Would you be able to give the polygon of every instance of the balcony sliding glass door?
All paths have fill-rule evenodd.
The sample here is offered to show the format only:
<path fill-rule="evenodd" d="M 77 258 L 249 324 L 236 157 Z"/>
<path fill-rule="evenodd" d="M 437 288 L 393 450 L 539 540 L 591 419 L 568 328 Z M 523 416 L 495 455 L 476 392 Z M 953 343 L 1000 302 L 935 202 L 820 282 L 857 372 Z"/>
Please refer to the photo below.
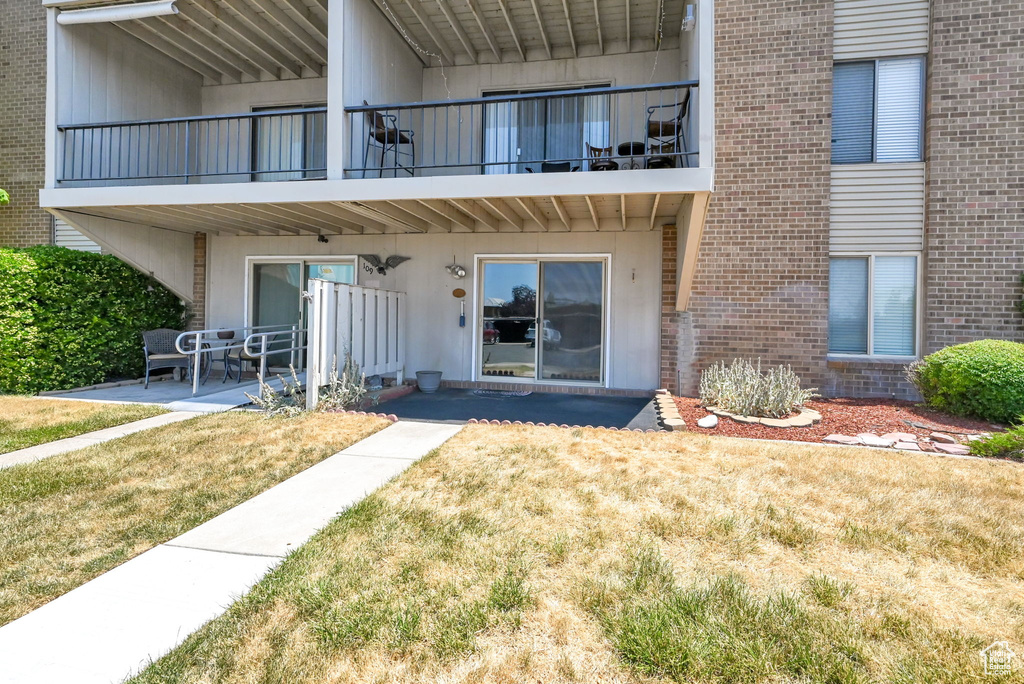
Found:
<path fill-rule="evenodd" d="M 274 181 L 324 177 L 326 166 L 326 117 L 322 111 L 255 119 L 253 123 L 253 136 L 252 163 L 253 181 Z M 262 112 L 322 107 L 322 105 L 264 107 L 254 108 L 253 112 Z"/>
<path fill-rule="evenodd" d="M 483 153 L 484 174 L 497 174 L 539 172 L 543 161 L 570 161 L 570 167 L 581 167 L 587 155 L 585 142 L 595 147 L 608 147 L 610 134 L 610 94 L 589 95 L 589 96 L 515 100 L 485 104 Z M 503 91 L 486 93 L 484 97 L 513 95 L 536 91 Z M 569 89 L 543 89 L 542 93 L 578 89 L 574 87 Z"/>

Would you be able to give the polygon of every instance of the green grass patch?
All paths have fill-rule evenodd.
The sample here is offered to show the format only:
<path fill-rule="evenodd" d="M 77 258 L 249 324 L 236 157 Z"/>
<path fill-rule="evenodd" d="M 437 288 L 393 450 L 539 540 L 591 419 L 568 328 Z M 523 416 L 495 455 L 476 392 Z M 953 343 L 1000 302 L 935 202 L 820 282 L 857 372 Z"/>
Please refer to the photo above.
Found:
<path fill-rule="evenodd" d="M 51 400 L 28 397 L 0 396 L 0 444 L 0 454 L 6 453 L 119 425 L 166 413 L 166 409 L 156 406 L 129 404 L 105 404 L 64 400 Z"/>

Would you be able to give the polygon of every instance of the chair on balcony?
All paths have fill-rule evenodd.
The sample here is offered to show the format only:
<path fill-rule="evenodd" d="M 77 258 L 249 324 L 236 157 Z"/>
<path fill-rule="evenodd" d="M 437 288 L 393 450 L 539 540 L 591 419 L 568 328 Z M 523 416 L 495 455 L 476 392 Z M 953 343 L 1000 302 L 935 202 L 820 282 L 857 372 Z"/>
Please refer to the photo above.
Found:
<path fill-rule="evenodd" d="M 572 166 L 571 162 L 545 162 L 547 161 L 541 163 L 541 173 L 549 173 L 572 172 L 579 171 L 580 167 L 578 166 Z M 529 173 L 536 173 L 531 167 L 526 167 L 526 171 Z"/>
<path fill-rule="evenodd" d="M 414 131 L 410 129 L 400 129 L 397 124 L 398 116 L 371 110 L 365 112 L 368 129 L 368 138 L 364 156 L 363 173 L 365 177 L 371 147 L 375 144 L 379 146 L 381 151 L 378 175 L 382 178 L 387 153 L 392 152 L 395 156 L 395 175 L 399 168 L 414 176 L 415 156 L 415 150 Z M 401 164 L 400 158 L 403 154 L 409 156 L 411 161 L 408 166 Z M 366 100 L 362 100 L 364 106 L 369 106 Z M 403 146 L 408 147 L 407 151 L 402 151 Z"/>
<path fill-rule="evenodd" d="M 676 164 L 676 160 L 679 156 L 677 147 L 675 142 L 661 144 L 652 144 L 649 149 L 651 156 L 647 157 L 646 162 L 646 169 L 658 169 L 675 168 Z"/>
<path fill-rule="evenodd" d="M 150 375 L 152 370 L 167 368 L 176 368 L 185 369 L 186 374 L 190 375 L 191 367 L 188 356 L 177 352 L 175 341 L 182 331 L 164 328 L 142 332 L 145 362 L 145 383 L 144 388 L 148 389 Z"/>
<path fill-rule="evenodd" d="M 618 163 L 612 160 L 613 147 L 596 147 L 587 142 L 586 145 L 589 167 L 589 171 L 607 171 L 620 169 Z"/>
<path fill-rule="evenodd" d="M 683 157 L 682 165 L 686 165 L 685 158 L 688 153 L 685 129 L 689 111 L 690 92 L 688 88 L 681 102 L 655 105 L 647 107 L 647 144 L 650 152 L 662 158 L 667 155 L 675 167 L 674 157 Z M 666 120 L 654 119 L 655 115 L 666 109 L 676 109 L 675 117 Z M 651 166 L 648 159 L 648 168 L 667 168 L 664 166 Z"/>

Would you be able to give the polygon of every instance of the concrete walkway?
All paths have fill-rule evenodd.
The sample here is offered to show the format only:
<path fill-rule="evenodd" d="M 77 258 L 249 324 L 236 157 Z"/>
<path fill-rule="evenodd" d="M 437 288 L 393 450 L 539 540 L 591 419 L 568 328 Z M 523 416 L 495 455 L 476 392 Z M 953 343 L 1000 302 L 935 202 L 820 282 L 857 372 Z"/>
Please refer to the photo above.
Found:
<path fill-rule="evenodd" d="M 279 562 L 333 518 L 456 434 L 462 426 L 408 422 L 398 422 L 202 525 L 135 558 L 0 629 L 0 684 L 109 684 L 123 681 L 182 642 L 188 635 L 221 613 Z"/>
<path fill-rule="evenodd" d="M 28 463 L 94 445 L 149 429 L 186 420 L 201 414 L 194 412 L 185 412 L 179 411 L 164 414 L 72 437 L 38 445 L 0 455 L 0 469 L 20 464 Z"/>

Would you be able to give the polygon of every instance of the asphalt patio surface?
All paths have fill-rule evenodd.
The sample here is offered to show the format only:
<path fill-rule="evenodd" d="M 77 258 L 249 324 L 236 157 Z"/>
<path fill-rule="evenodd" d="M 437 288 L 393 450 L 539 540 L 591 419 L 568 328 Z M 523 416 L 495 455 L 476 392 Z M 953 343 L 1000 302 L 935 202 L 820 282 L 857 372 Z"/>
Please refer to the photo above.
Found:
<path fill-rule="evenodd" d="M 623 428 L 658 429 L 657 419 L 651 400 L 647 398 L 546 393 L 535 392 L 525 397 L 505 396 L 479 396 L 474 390 L 442 388 L 432 395 L 417 391 L 381 404 L 376 410 L 395 415 L 401 419 L 453 423 L 463 423 L 471 419 L 503 420 L 540 423 Z"/>

